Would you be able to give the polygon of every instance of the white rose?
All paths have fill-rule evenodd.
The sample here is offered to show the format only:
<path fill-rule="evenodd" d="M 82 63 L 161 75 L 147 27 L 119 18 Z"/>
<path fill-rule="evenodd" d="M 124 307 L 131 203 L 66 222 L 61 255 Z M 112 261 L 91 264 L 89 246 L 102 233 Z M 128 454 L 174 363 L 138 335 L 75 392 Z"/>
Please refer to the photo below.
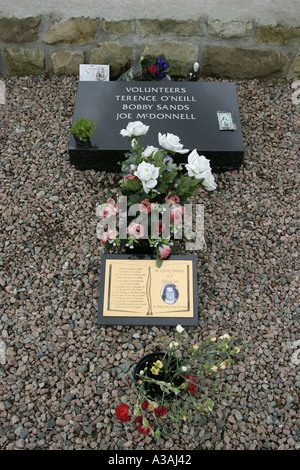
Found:
<path fill-rule="evenodd" d="M 142 154 L 144 157 L 148 157 L 152 154 L 155 154 L 158 150 L 159 149 L 153 146 L 147 146 L 142 153 Z"/>
<path fill-rule="evenodd" d="M 210 161 L 204 156 L 203 155 L 199 156 L 195 148 L 190 154 L 188 157 L 188 164 L 186 165 L 185 166 L 187 170 L 190 177 L 194 177 L 198 179 L 204 178 L 203 174 L 207 172 L 211 172 Z"/>
<path fill-rule="evenodd" d="M 173 134 L 168 133 L 163 135 L 159 132 L 158 137 L 158 139 L 160 146 L 172 152 L 183 153 L 185 153 L 189 151 L 188 149 L 183 149 L 183 144 L 180 144 L 180 140 L 179 137 Z"/>
<path fill-rule="evenodd" d="M 150 127 L 145 125 L 140 121 L 134 121 L 136 122 L 131 122 L 127 125 L 126 129 L 121 129 L 120 134 L 124 137 L 130 137 L 145 135 Z"/>
<path fill-rule="evenodd" d="M 211 191 L 215 189 L 216 189 L 217 185 L 216 185 L 214 177 L 212 173 L 211 172 L 206 174 L 205 173 L 204 178 L 205 178 L 203 182 L 202 181 L 202 186 L 204 186 L 206 190 Z"/>
<path fill-rule="evenodd" d="M 137 169 L 134 173 L 134 175 L 138 177 L 142 182 L 145 193 L 148 193 L 150 189 L 154 188 L 156 186 L 160 168 L 156 167 L 152 164 L 144 162 L 142 162 L 142 163 L 138 165 Z"/>
<path fill-rule="evenodd" d="M 182 333 L 184 330 L 184 329 L 181 325 L 177 325 L 176 328 L 176 329 L 178 333 Z"/>

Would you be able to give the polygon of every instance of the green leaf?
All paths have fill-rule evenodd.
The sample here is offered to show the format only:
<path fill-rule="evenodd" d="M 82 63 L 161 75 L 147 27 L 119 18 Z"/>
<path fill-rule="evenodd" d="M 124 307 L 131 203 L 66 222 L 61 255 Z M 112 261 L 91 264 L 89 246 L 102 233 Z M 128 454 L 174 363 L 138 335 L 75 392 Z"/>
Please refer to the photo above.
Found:
<path fill-rule="evenodd" d="M 160 193 L 164 193 L 166 194 L 168 190 L 168 184 L 163 182 L 161 182 L 157 185 L 157 189 Z"/>
<path fill-rule="evenodd" d="M 140 180 L 132 179 L 128 179 L 128 181 L 121 186 L 124 187 L 128 187 L 131 191 L 136 192 L 140 190 L 142 186 Z"/>
<path fill-rule="evenodd" d="M 175 179 L 177 174 L 175 173 L 177 172 L 167 172 L 161 175 L 161 179 L 162 181 L 167 183 L 174 182 L 176 181 L 174 181 Z"/>
<path fill-rule="evenodd" d="M 157 254 L 156 262 L 156 266 L 159 268 L 162 266 L 163 262 L 163 261 L 159 256 L 159 254 Z"/>
<path fill-rule="evenodd" d="M 128 198 L 130 203 L 132 204 L 136 204 L 140 203 L 142 199 L 140 195 L 136 194 L 130 194 Z"/>

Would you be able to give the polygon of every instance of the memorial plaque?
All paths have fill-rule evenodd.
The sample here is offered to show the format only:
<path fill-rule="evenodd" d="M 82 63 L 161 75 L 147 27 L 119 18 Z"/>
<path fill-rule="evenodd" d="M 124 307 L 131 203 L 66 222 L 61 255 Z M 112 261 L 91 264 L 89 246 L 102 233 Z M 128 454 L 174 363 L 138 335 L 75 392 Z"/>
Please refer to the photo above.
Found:
<path fill-rule="evenodd" d="M 120 135 L 120 131 L 133 121 L 141 121 L 150 127 L 147 135 L 140 138 L 140 142 L 143 147 L 149 145 L 158 146 L 158 131 L 163 134 L 170 133 L 177 135 L 184 147 L 191 151 L 195 149 L 209 159 L 214 173 L 240 168 L 243 160 L 244 148 L 235 84 L 231 82 L 123 82 L 119 81 L 101 82 L 79 81 L 73 119 L 75 123 L 78 117 L 93 119 L 96 124 L 95 135 L 91 137 L 91 147 L 83 149 L 76 147 L 74 136 L 70 135 L 69 148 L 70 161 L 79 170 L 94 169 L 98 171 L 120 172 L 118 162 L 124 158 L 124 153 L 130 149 L 130 141 Z M 175 155 L 175 161 L 184 163 L 188 155 Z"/>
<path fill-rule="evenodd" d="M 97 324 L 152 325 L 189 325 L 194 326 L 198 324 L 197 273 L 197 255 L 187 255 L 183 256 L 175 255 L 164 261 L 160 269 L 156 265 L 156 260 L 146 256 L 116 255 L 101 255 L 100 287 L 98 317 Z"/>

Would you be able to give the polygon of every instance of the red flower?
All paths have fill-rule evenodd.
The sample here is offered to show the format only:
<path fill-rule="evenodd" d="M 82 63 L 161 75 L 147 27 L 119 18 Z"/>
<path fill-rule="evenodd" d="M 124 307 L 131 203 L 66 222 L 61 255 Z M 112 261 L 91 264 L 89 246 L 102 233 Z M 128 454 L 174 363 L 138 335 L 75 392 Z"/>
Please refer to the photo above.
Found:
<path fill-rule="evenodd" d="M 119 406 L 118 406 L 115 411 L 116 411 L 116 415 L 118 420 L 124 423 L 131 420 L 131 418 L 129 415 L 129 408 L 127 404 L 123 404 Z"/>
<path fill-rule="evenodd" d="M 149 402 L 146 400 L 144 400 L 141 406 L 142 408 L 142 410 L 147 410 L 148 408 Z"/>
<path fill-rule="evenodd" d="M 126 176 L 125 179 L 125 183 L 127 183 L 129 179 L 135 180 L 139 179 L 135 176 L 130 174 Z"/>
<path fill-rule="evenodd" d="M 151 74 L 155 74 L 157 71 L 156 67 L 154 65 L 150 65 L 148 68 L 149 73 Z"/>
<path fill-rule="evenodd" d="M 164 406 L 159 405 L 158 408 L 154 409 L 154 412 L 157 418 L 160 418 L 166 415 L 168 411 Z"/>
<path fill-rule="evenodd" d="M 139 426 L 137 426 L 138 431 L 142 434 L 149 434 L 150 430 L 151 432 L 151 426 L 152 428 L 151 424 L 147 429 L 145 427 L 144 429 L 142 425 Z"/>
<path fill-rule="evenodd" d="M 138 205 L 139 210 L 144 213 L 150 213 L 151 211 L 151 206 L 148 200 L 145 200 L 143 201 L 139 204 Z"/>
<path fill-rule="evenodd" d="M 164 225 L 162 221 L 161 221 L 154 223 L 154 231 L 157 235 L 161 235 L 161 234 L 166 232 L 167 230 L 167 228 L 165 224 Z"/>
<path fill-rule="evenodd" d="M 142 424 L 143 418 L 143 417 L 144 416 L 140 415 L 136 417 L 135 420 L 136 423 Z"/>
<path fill-rule="evenodd" d="M 183 377 L 189 381 L 188 391 L 189 390 L 191 394 L 193 394 L 195 393 L 197 389 L 196 382 L 193 376 L 189 375 L 186 375 Z"/>

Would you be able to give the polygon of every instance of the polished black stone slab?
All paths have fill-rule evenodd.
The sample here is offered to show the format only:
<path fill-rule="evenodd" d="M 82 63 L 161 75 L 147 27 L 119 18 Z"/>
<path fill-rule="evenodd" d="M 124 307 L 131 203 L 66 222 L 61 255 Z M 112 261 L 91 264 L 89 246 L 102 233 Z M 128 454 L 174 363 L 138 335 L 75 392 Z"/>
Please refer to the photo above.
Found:
<path fill-rule="evenodd" d="M 221 172 L 239 169 L 243 163 L 244 147 L 236 89 L 234 82 L 163 82 L 79 81 L 73 117 L 73 123 L 79 117 L 93 119 L 96 123 L 96 133 L 91 138 L 91 146 L 87 148 L 76 147 L 75 138 L 70 134 L 69 147 L 70 161 L 77 169 L 82 170 L 94 169 L 98 171 L 120 172 L 120 167 L 118 162 L 122 160 L 125 152 L 130 149 L 130 144 L 128 139 L 121 136 L 120 131 L 127 126 L 128 122 L 139 120 L 150 127 L 147 135 L 140 138 L 140 142 L 143 147 L 150 145 L 159 147 L 158 140 L 158 131 L 163 134 L 170 133 L 177 135 L 184 147 L 191 151 L 195 149 L 209 159 L 214 172 Z M 231 113 L 236 127 L 236 130 L 220 130 L 217 111 Z M 188 154 L 183 155 L 177 154 L 174 159 L 180 162 L 185 162 Z"/>

